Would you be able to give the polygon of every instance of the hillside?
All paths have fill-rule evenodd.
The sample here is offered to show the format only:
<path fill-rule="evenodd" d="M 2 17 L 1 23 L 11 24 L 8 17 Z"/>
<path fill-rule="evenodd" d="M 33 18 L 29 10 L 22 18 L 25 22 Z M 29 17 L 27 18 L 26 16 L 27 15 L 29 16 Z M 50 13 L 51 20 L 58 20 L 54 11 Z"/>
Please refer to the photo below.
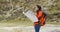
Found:
<path fill-rule="evenodd" d="M 22 14 L 23 11 L 25 11 L 29 10 L 34 11 L 35 6 L 38 4 L 42 6 L 44 8 L 42 8 L 47 15 L 47 21 L 50 22 L 60 22 L 60 0 L 0 0 L 0 22 L 6 22 L 4 21 L 8 22 L 12 22 L 10 23 L 16 22 L 20 22 L 21 23 L 22 21 L 22 24 L 24 20 L 26 24 L 27 22 L 27 21 L 30 21 L 27 17 Z M 29 23 L 31 22 L 28 22 Z"/>

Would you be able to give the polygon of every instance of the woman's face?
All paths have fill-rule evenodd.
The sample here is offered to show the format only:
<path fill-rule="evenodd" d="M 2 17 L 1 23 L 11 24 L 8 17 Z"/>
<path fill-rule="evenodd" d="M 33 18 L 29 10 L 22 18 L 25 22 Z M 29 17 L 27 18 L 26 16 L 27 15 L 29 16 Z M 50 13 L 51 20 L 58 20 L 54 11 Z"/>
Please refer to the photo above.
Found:
<path fill-rule="evenodd" d="M 38 7 L 36 5 L 35 10 L 38 10 Z"/>

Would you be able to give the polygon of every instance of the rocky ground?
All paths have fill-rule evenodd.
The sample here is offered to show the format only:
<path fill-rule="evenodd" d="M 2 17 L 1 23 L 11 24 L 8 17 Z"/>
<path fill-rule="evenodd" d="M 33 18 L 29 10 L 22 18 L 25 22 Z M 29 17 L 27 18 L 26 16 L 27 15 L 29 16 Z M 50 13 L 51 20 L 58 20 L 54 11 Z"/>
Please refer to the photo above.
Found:
<path fill-rule="evenodd" d="M 34 27 L 32 26 L 24 26 L 26 27 L 20 26 L 16 26 L 14 27 L 0 27 L 0 32 L 34 32 Z M 50 25 L 52 24 L 46 24 L 45 26 L 41 27 L 40 32 L 60 32 L 60 26 Z"/>

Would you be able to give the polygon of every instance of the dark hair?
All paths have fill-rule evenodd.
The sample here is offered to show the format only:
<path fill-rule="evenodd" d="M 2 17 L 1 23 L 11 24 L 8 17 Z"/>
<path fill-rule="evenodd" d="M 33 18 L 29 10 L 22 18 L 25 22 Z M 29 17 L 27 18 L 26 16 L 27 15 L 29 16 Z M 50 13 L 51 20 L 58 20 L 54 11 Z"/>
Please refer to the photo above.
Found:
<path fill-rule="evenodd" d="M 37 5 L 38 10 L 36 11 L 38 15 L 39 10 L 40 12 L 42 8 L 40 7 L 42 6 Z"/>
<path fill-rule="evenodd" d="M 37 5 L 38 10 L 41 10 L 42 9 L 41 6 Z"/>

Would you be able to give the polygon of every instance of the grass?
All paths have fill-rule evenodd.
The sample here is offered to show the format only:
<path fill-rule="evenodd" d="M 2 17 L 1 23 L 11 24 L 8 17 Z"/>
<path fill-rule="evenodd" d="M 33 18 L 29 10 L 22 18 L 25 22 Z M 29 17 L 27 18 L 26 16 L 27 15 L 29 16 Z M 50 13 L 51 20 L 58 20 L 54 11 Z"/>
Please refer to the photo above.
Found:
<path fill-rule="evenodd" d="M 45 22 L 48 24 L 57 25 L 55 26 L 60 26 L 60 22 Z"/>
<path fill-rule="evenodd" d="M 24 20 L 24 21 L 17 19 L 13 19 L 15 20 L 11 20 L 5 21 L 7 20 L 1 21 L 0 22 L 0 26 L 10 26 L 8 27 L 15 26 L 32 26 L 33 24 L 34 23 L 29 20 Z"/>
<path fill-rule="evenodd" d="M 2 21 L 0 22 L 0 26 L 5 26 L 9 27 L 20 26 L 33 26 L 33 22 L 29 21 L 30 20 L 25 21 L 21 21 L 17 19 L 16 20 L 4 21 L 6 22 Z M 60 22 L 46 22 L 46 24 L 50 24 L 60 26 Z"/>

